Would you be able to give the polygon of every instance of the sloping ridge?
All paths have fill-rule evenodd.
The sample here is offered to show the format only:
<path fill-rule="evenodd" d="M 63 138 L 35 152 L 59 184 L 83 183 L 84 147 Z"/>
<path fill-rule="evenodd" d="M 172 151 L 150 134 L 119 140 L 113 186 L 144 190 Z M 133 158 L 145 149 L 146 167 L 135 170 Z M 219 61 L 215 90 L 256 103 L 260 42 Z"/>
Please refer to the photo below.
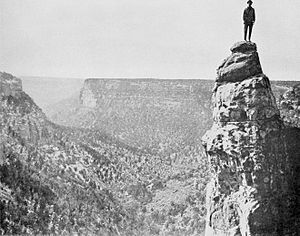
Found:
<path fill-rule="evenodd" d="M 126 218 L 126 214 L 110 190 L 110 186 L 119 181 L 123 180 L 130 181 L 133 177 L 127 165 L 117 158 L 125 154 L 135 156 L 130 150 L 125 148 L 120 148 L 104 140 L 100 133 L 73 129 L 56 125 L 48 121 L 44 113 L 22 89 L 21 80 L 9 74 L 0 72 L 0 234 L 71 234 L 75 233 L 92 234 L 117 234 L 118 230 L 117 225 L 121 220 L 121 216 Z"/>
<path fill-rule="evenodd" d="M 14 76 L 4 73 L 0 73 L 0 226 L 0 234 L 19 235 L 31 234 L 36 235 L 71 235 L 75 234 L 92 235 L 143 235 L 162 234 L 199 235 L 204 229 L 204 217 L 203 196 L 206 180 L 206 164 L 196 151 L 186 150 L 189 156 L 184 156 L 184 160 L 180 159 L 181 156 L 173 155 L 169 158 L 139 151 L 128 146 L 117 142 L 113 139 L 108 141 L 99 131 L 66 127 L 60 126 L 50 122 L 42 111 L 22 89 L 21 81 Z"/>
<path fill-rule="evenodd" d="M 216 82 L 212 99 L 214 124 L 202 139 L 209 160 L 212 178 L 207 187 L 207 213 L 206 236 L 228 235 L 257 236 L 266 236 L 299 235 L 299 215 L 300 151 L 300 130 L 293 127 L 286 127 L 283 123 L 272 92 L 269 79 L 263 74 L 255 44 L 248 42 L 238 42 L 231 49 L 232 53 L 222 64 L 218 69 Z"/>

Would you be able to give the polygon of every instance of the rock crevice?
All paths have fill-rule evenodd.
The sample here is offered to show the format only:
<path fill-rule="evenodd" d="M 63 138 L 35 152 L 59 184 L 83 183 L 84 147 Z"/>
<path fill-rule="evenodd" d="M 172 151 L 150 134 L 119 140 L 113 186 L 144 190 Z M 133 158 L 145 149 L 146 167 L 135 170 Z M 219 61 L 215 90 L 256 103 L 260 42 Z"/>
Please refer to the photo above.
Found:
<path fill-rule="evenodd" d="M 212 176 L 207 188 L 207 216 L 206 235 L 253 235 L 257 236 L 270 235 L 297 235 L 297 223 L 299 216 L 297 198 L 297 187 L 294 180 L 298 178 L 297 168 L 299 168 L 299 149 L 291 151 L 291 143 L 287 142 L 290 134 L 280 118 L 280 114 L 267 76 L 263 74 L 255 44 L 248 42 L 238 42 L 231 49 L 232 53 L 222 64 L 218 69 L 216 83 L 212 98 L 214 124 L 202 139 L 209 160 Z M 299 135 L 299 130 L 295 131 Z"/>

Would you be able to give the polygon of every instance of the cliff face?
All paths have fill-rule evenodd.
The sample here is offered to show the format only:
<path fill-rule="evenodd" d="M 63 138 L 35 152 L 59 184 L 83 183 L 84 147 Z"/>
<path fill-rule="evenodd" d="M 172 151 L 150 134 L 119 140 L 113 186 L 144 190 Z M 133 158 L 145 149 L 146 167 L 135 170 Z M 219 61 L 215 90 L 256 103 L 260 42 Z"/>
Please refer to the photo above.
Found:
<path fill-rule="evenodd" d="M 39 121 L 45 119 L 45 115 L 41 110 L 26 93 L 23 92 L 22 87 L 22 80 L 10 74 L 1 71 L 0 76 L 0 146 L 7 141 L 7 136 L 4 134 L 9 131 L 12 132 L 15 130 L 19 131 L 19 136 L 24 139 L 24 142 L 31 142 L 35 143 L 39 138 L 41 127 L 42 126 Z M 8 126 L 3 125 L 7 122 L 10 125 Z M 22 115 L 23 120 L 19 119 Z M 11 119 L 7 119 L 10 115 Z"/>
<path fill-rule="evenodd" d="M 95 93 L 93 93 L 93 89 L 94 89 L 92 84 L 85 82 L 83 88 L 81 89 L 80 96 L 80 101 L 83 106 L 91 108 L 95 108 L 97 104 L 97 97 Z"/>
<path fill-rule="evenodd" d="M 148 105 L 156 107 L 162 102 L 166 103 L 167 106 L 170 102 L 169 109 L 180 105 L 179 101 L 192 100 L 197 101 L 197 99 L 201 99 L 201 94 L 205 97 L 205 93 L 201 90 L 201 86 L 207 88 L 211 88 L 211 82 L 203 80 L 171 80 L 149 79 L 86 79 L 80 95 L 81 105 L 92 108 L 103 108 L 103 106 L 108 106 L 114 100 L 126 101 L 127 100 L 132 100 L 131 104 L 124 102 L 124 108 L 131 106 L 135 106 L 136 101 L 142 101 Z"/>
<path fill-rule="evenodd" d="M 203 138 L 204 147 L 209 159 L 212 176 L 207 192 L 207 214 L 206 235 L 282 235 L 297 235 L 297 221 L 299 214 L 297 202 L 299 187 L 296 183 L 299 179 L 299 158 L 300 154 L 299 129 L 284 127 L 271 88 L 269 80 L 262 72 L 255 43 L 239 42 L 231 48 L 232 53 L 222 64 L 218 69 L 216 83 L 212 98 L 213 106 L 213 117 L 214 123 L 212 127 Z"/>

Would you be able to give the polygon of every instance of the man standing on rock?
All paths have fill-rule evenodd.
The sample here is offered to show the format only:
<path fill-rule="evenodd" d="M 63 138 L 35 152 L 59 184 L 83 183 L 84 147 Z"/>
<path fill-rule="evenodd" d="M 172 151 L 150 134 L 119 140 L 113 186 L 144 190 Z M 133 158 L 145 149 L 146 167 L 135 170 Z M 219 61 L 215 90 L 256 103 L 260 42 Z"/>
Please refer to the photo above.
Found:
<path fill-rule="evenodd" d="M 252 9 L 252 3 L 254 3 L 250 0 L 247 2 L 248 6 L 244 11 L 243 15 L 244 27 L 244 39 L 246 42 L 248 29 L 249 27 L 249 35 L 248 40 L 251 41 L 251 37 L 253 25 L 255 21 L 255 11 L 253 7 Z"/>

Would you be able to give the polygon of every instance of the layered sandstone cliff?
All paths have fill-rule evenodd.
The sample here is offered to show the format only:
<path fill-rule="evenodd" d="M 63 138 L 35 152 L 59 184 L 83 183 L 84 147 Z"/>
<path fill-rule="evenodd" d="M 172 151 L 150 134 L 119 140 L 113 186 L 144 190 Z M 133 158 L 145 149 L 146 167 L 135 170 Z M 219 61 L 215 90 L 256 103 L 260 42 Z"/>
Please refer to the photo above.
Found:
<path fill-rule="evenodd" d="M 299 142 L 300 134 L 298 129 L 285 127 L 281 119 L 271 88 L 269 79 L 263 74 L 255 44 L 248 42 L 238 42 L 231 48 L 232 54 L 222 63 L 217 72 L 217 77 L 212 99 L 213 105 L 213 125 L 203 138 L 204 147 L 209 159 L 212 176 L 207 192 L 207 216 L 206 235 L 240 235 L 244 236 L 283 235 L 297 235 L 298 231 L 297 224 L 299 220 L 299 199 L 297 193 L 299 189 L 299 172 L 300 146 Z"/>

